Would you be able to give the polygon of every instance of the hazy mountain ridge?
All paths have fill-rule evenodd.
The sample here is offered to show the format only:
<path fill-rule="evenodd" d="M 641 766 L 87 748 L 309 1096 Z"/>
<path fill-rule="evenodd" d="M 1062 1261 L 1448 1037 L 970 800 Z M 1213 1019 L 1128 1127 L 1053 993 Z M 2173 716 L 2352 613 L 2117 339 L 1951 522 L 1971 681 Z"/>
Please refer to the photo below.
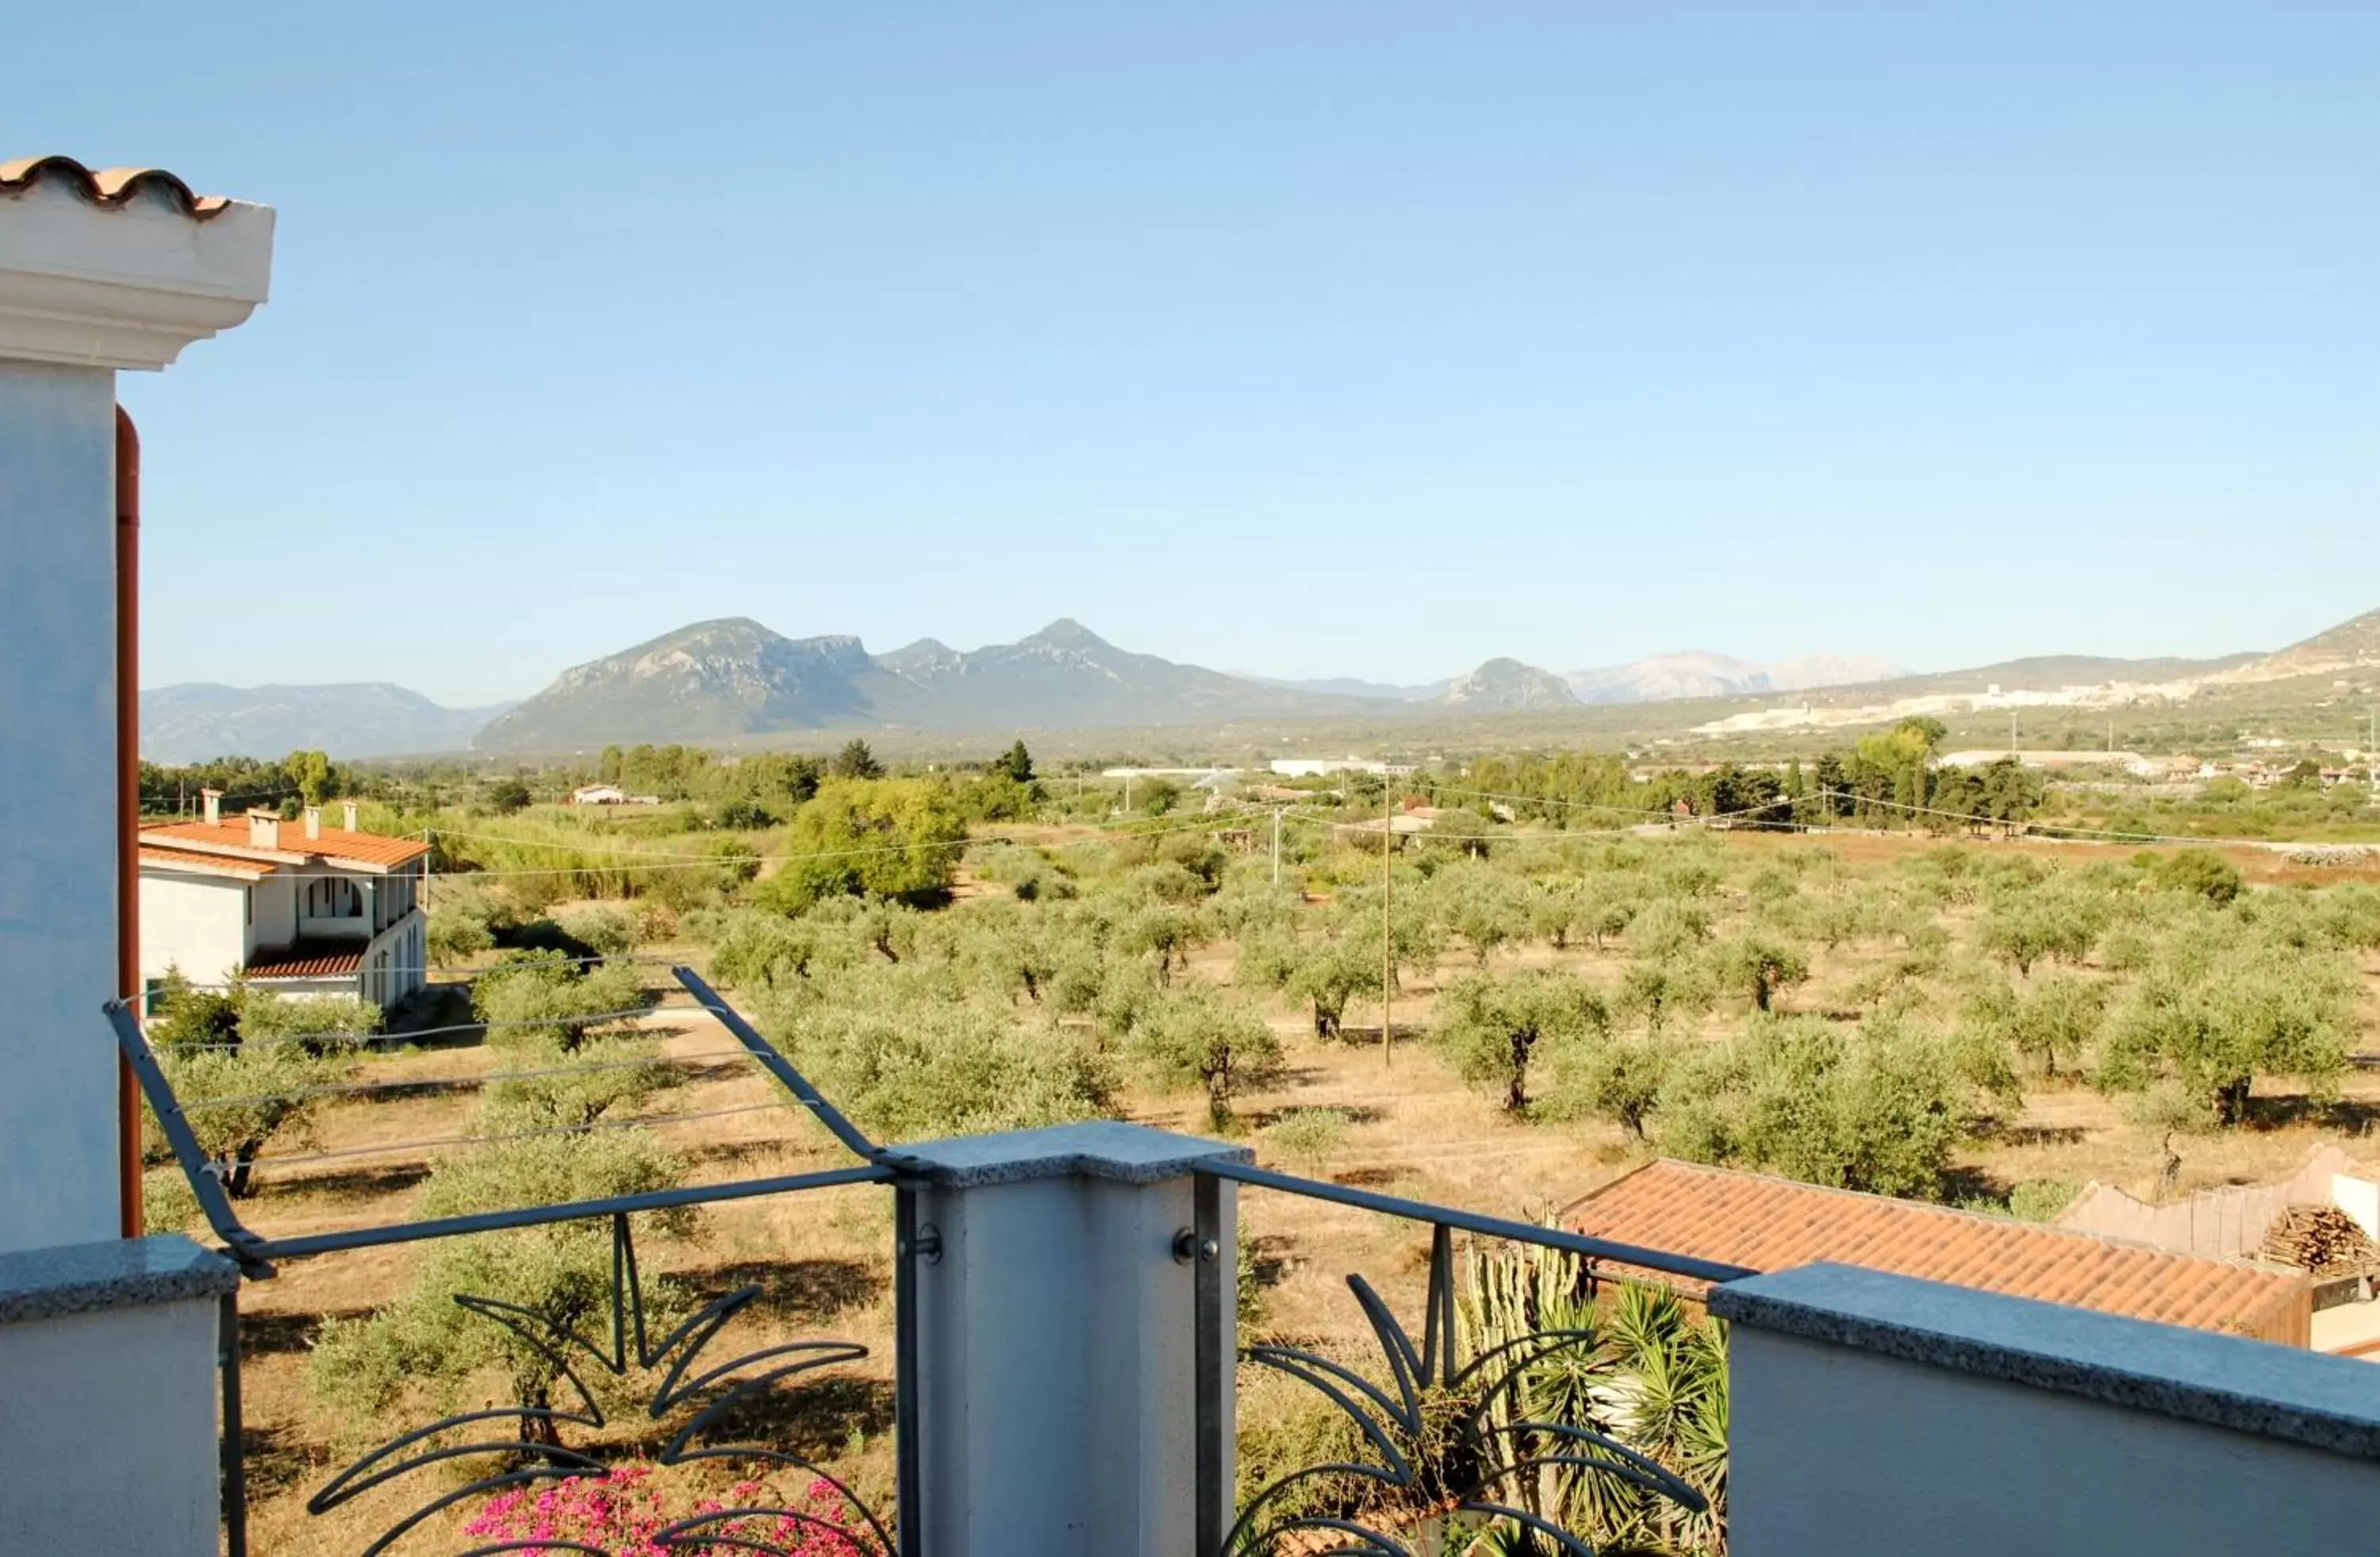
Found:
<path fill-rule="evenodd" d="M 2287 648 L 2218 674 L 2214 679 L 2228 683 L 2253 683 L 2305 675 L 2338 675 L 2349 672 L 2380 667 L 2380 610 L 2357 616 Z"/>
<path fill-rule="evenodd" d="M 721 741 L 775 734 L 848 729 L 945 733 L 1161 728 L 1338 717 L 1409 720 L 1675 701 L 1843 711 L 1882 699 L 2099 687 L 2119 695 L 2185 698 L 2194 690 L 2380 669 L 2380 612 L 2368 613 L 2275 653 L 2201 659 L 2044 655 L 1939 673 L 1907 674 L 1875 657 L 1815 654 L 1762 663 L 1691 651 L 1560 675 L 1509 658 L 1491 659 L 1466 675 L 1418 687 L 1353 678 L 1293 681 L 1216 671 L 1122 650 L 1070 618 L 1014 642 L 962 651 L 928 638 L 878 656 L 850 634 L 791 639 L 747 617 L 698 622 L 565 671 L 531 699 L 486 709 L 449 709 L 392 683 L 249 688 L 188 683 L 142 693 L 142 751 L 154 761 L 186 761 L 224 755 L 272 756 L 315 746 L 351 759 L 480 750 L 557 752 L 621 741 Z"/>
<path fill-rule="evenodd" d="M 1565 678 L 1580 701 L 1589 703 L 1645 702 L 1765 694 L 1884 680 L 1904 674 L 1899 666 L 1882 657 L 1811 654 L 1762 664 L 1705 651 L 1689 651 L 1647 657 L 1623 665 L 1572 671 Z"/>
<path fill-rule="evenodd" d="M 239 687 L 210 683 L 182 683 L 141 691 L 140 739 L 142 757 L 154 762 L 178 764 L 230 756 L 277 758 L 298 749 L 323 749 L 344 759 L 456 753 L 469 748 L 474 735 L 513 705 L 505 703 L 476 708 L 448 708 L 398 685 L 365 683 Z"/>
<path fill-rule="evenodd" d="M 1579 706 L 1580 700 L 1565 679 L 1555 674 L 1508 657 L 1488 660 L 1475 671 L 1456 679 L 1438 701 L 1441 705 L 1485 712 L 1534 711 Z"/>
<path fill-rule="evenodd" d="M 1017 641 L 962 652 L 928 639 L 878 657 L 848 636 L 791 640 L 747 618 L 698 623 L 564 673 L 551 686 L 487 726 L 474 745 L 490 750 L 557 750 L 621 741 L 722 739 L 797 730 L 891 728 L 997 731 L 1208 723 L 1244 718 L 1322 716 L 1374 707 L 1362 699 L 1285 689 L 1119 649 L 1069 618 Z"/>

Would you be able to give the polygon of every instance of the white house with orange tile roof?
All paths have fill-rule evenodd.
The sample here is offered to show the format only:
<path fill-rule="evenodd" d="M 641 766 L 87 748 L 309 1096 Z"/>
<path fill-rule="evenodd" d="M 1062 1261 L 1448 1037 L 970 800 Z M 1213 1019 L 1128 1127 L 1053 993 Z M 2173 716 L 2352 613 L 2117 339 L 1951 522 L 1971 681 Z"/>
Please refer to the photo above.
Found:
<path fill-rule="evenodd" d="M 152 988 L 173 969 L 202 986 L 241 977 L 256 987 L 289 993 L 355 995 L 388 1008 L 426 982 L 426 917 L 420 906 L 429 847 L 422 842 L 359 832 L 351 803 L 343 828 L 325 827 L 320 807 L 309 807 L 298 821 L 261 809 L 229 821 L 220 817 L 218 795 L 207 791 L 203 820 L 144 826 L 140 847 L 140 964 L 144 984 Z"/>

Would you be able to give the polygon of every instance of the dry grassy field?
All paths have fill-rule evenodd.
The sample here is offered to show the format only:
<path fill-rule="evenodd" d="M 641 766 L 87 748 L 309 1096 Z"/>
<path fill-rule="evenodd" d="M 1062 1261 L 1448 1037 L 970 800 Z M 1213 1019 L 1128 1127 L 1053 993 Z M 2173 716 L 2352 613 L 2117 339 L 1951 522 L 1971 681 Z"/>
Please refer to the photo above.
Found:
<path fill-rule="evenodd" d="M 1268 993 L 1261 1006 L 1284 1049 L 1277 1077 L 1232 1100 L 1237 1131 L 1268 1166 L 1434 1202 L 1524 1219 L 1548 1214 L 1652 1153 L 1609 1121 L 1524 1121 L 1457 1076 L 1430 1040 L 1440 987 L 1478 960 L 1451 949 L 1435 968 L 1408 971 L 1391 1052 L 1378 1044 L 1378 1006 L 1352 1005 L 1341 1041 L 1317 1041 L 1305 1011 Z M 835 1337 L 868 1346 L 867 1359 L 783 1389 L 765 1411 L 772 1440 L 835 1469 L 879 1506 L 891 1506 L 891 1192 L 864 1186 L 712 1205 L 682 1230 L 640 1225 L 637 1247 L 647 1274 L 674 1285 L 682 1307 L 752 1283 L 761 1294 L 719 1343 L 717 1356 L 800 1338 Z M 422 1500 L 421 1486 L 393 1487 L 318 1517 L 303 1502 L 367 1442 L 352 1415 L 310 1384 L 310 1359 L 325 1320 L 364 1316 L 402 1290 L 418 1252 L 401 1246 L 293 1261 L 241 1295 L 254 1551 L 271 1552 L 346 1551 Z M 2028 1082 L 2021 1106 L 2001 1111 L 1957 1150 L 1954 1167 L 1987 1189 L 2039 1179 L 2099 1180 L 2150 1197 L 2283 1175 L 2324 1140 L 2379 1159 L 2380 1068 L 2356 1063 L 2321 1104 L 2265 1084 L 2246 1127 L 2176 1134 L 2081 1082 Z M 434 1161 L 470 1128 L 480 1077 L 509 1062 L 468 1034 L 356 1060 L 354 1075 L 407 1087 L 322 1107 L 308 1139 L 275 1142 L 241 1211 L 256 1230 L 277 1236 L 411 1219 Z M 714 1116 L 649 1127 L 698 1184 L 839 1167 L 851 1160 L 653 966 L 643 971 L 657 1007 L 640 1022 L 685 1079 L 637 1105 L 642 1114 Z M 1427 1232 L 1370 1213 L 1252 1189 L 1243 1196 L 1244 1248 L 1262 1282 L 1261 1332 L 1360 1349 L 1363 1326 L 1343 1278 L 1363 1271 L 1404 1312 L 1419 1308 Z M 1841 871 L 1882 871 L 1938 843 L 1874 836 L 1810 840 L 1737 834 L 1725 842 L 1747 871 L 1799 850 L 1824 849 Z M 1854 1003 L 1861 982 L 1899 953 L 1883 940 L 1856 939 L 1812 954 L 1811 979 L 1779 997 L 1786 1010 L 1825 1012 Z M 1609 989 L 1631 955 L 1621 937 L 1602 949 L 1531 941 L 1495 954 L 1495 967 L 1559 967 Z M 1160 1127 L 1205 1132 L 1206 1099 L 1124 1086 L 1116 1112 Z M 1235 948 L 1217 940 L 1189 952 L 1186 980 L 1232 984 Z M 1334 1110 L 1340 1127 L 1289 1149 L 1271 1128 L 1286 1113 Z M 2309 872 L 2252 850 L 2234 858 L 2253 885 L 2286 888 Z M 617 1413 L 593 1441 L 651 1451 L 641 1416 Z M 2380 964 L 2364 953 L 2362 1033 L 2380 1028 Z M 1692 1020 L 1690 1034 L 1716 1040 L 1742 1022 L 1740 1010 L 1718 1009 Z M 641 947 L 642 955 L 704 964 L 706 948 L 685 943 Z M 2082 862 L 2108 856 L 2086 845 L 2022 845 L 2030 851 Z M 491 1376 L 462 1406 L 500 1405 L 504 1381 Z M 967 882 L 951 914 L 1003 892 Z M 1953 905 L 1943 915 L 1954 936 L 1975 910 Z M 1997 857 L 2019 845 L 1947 845 Z"/>

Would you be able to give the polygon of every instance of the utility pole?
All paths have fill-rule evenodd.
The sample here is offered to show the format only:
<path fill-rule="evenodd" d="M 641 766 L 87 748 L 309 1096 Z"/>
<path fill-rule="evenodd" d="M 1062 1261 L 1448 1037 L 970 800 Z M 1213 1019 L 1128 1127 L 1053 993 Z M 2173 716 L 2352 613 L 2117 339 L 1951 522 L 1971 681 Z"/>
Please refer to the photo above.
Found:
<path fill-rule="evenodd" d="M 1273 809 L 1272 821 L 1272 884 L 1277 888 L 1281 882 L 1281 810 L 1278 803 Z"/>
<path fill-rule="evenodd" d="M 1381 1053 L 1385 1070 L 1391 1063 L 1394 964 L 1392 918 L 1393 864 L 1395 798 L 1390 775 L 1384 772 L 1383 898 L 1383 954 L 1384 959 Z"/>
<path fill-rule="evenodd" d="M 1128 769 L 1124 776 L 1123 803 L 1123 812 L 1128 817 L 1131 811 L 1131 795 L 1132 774 Z"/>
<path fill-rule="evenodd" d="M 2012 708 L 2010 712 L 2010 751 L 2012 756 L 2016 750 L 2018 744 L 2018 714 Z"/>

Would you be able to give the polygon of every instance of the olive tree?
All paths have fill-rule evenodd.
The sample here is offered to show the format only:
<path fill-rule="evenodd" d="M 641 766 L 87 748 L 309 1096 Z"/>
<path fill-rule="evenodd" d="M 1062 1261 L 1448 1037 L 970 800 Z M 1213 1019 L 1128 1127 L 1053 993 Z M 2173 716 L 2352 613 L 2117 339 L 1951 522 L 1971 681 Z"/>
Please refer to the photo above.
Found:
<path fill-rule="evenodd" d="M 1887 1195 L 1938 1196 L 1951 1152 L 1976 1122 L 1975 1089 L 1960 1057 L 1938 1037 L 1876 1020 L 1851 1030 L 1815 1017 L 1757 1018 L 1742 1037 L 1696 1065 L 1685 1067 L 1663 1099 L 1662 1149 L 1676 1155 L 1719 1163 L 1743 1163 L 1808 1182 Z"/>
<path fill-rule="evenodd" d="M 1338 1039 L 1347 1005 L 1357 997 L 1378 999 L 1383 972 L 1382 960 L 1375 947 L 1362 945 L 1346 938 L 1333 936 L 1302 947 L 1281 986 L 1292 998 L 1307 1003 L 1316 1038 L 1326 1040 Z"/>
<path fill-rule="evenodd" d="M 1583 1040 L 1609 1032 L 1610 1016 L 1599 994 L 1576 977 L 1536 969 L 1525 969 L 1500 975 L 1474 973 L 1453 981 L 1441 994 L 1436 1039 L 1463 1079 L 1500 1092 L 1503 1108 L 1515 1113 L 1528 1109 L 1530 1067 L 1543 1047 Z"/>
<path fill-rule="evenodd" d="M 1208 986 L 1199 985 L 1179 990 L 1148 1005 L 1135 1017 L 1125 1039 L 1124 1054 L 1152 1085 L 1171 1089 L 1196 1086 L 1204 1089 L 1211 1125 L 1225 1129 L 1232 1124 L 1232 1101 L 1236 1093 L 1271 1079 L 1279 1072 L 1281 1048 L 1260 1014 L 1249 1006 L 1227 999 Z"/>
<path fill-rule="evenodd" d="M 1767 1013 L 1780 990 L 1807 981 L 1811 972 L 1808 959 L 1799 949 L 1769 937 L 1749 933 L 1722 943 L 1714 948 L 1711 966 L 1723 986 L 1749 998 L 1755 1010 Z"/>
<path fill-rule="evenodd" d="M 1649 1139 L 1647 1125 L 1684 1053 L 1680 1041 L 1662 1033 L 1627 1034 L 1606 1031 L 1590 1034 L 1585 1040 L 1560 1045 L 1552 1052 L 1547 1083 L 1536 1111 L 1547 1119 L 1603 1118 L 1621 1125 L 1640 1142 Z"/>
<path fill-rule="evenodd" d="M 2071 975 L 2054 975 L 2014 988 L 2003 982 L 1987 983 L 1970 1002 L 1970 1017 L 1985 1030 L 2004 1040 L 2017 1052 L 2036 1064 L 2045 1078 L 2057 1078 L 2061 1055 L 2071 1069 L 2090 1048 L 2103 1026 L 2110 986 Z"/>
<path fill-rule="evenodd" d="M 2295 1077 L 2318 1096 L 2330 1095 L 2346 1066 L 2349 1039 L 2362 995 L 2362 979 L 2353 966 L 2335 954 L 2289 951 L 2258 940 L 2246 939 L 2170 956 L 2143 979 L 2107 1035 L 2098 1079 L 2107 1089 L 2140 1089 L 2167 1079 L 2177 1084 L 2220 1126 L 2242 1124 L 2254 1081 L 2260 1076 Z"/>
<path fill-rule="evenodd" d="M 317 1396 L 342 1414 L 438 1413 L 487 1402 L 484 1376 L 504 1378 L 511 1405 L 525 1412 L 517 1431 L 525 1441 L 559 1442 L 557 1412 L 579 1409 L 576 1399 L 557 1399 L 564 1337 L 600 1330 L 610 1307 L 613 1249 L 609 1221 L 600 1218 L 440 1241 L 419 1247 L 400 1296 L 369 1317 L 327 1319 L 309 1368 Z M 683 1165 L 638 1132 L 552 1135 L 491 1145 L 441 1160 L 422 1189 L 419 1214 L 431 1218 L 661 1190 L 679 1183 Z M 648 1321 L 666 1330 L 679 1304 L 666 1284 L 649 1294 Z M 457 1304 L 460 1294 L 509 1305 L 527 1331 Z M 580 1369 L 580 1377 L 601 1391 L 610 1381 L 603 1369 Z M 660 1214 L 678 1232 L 691 1225 L 691 1212 Z"/>
<path fill-rule="evenodd" d="M 149 1029 L 163 1068 L 212 1172 L 231 1197 L 241 1199 L 255 1193 L 257 1167 L 266 1147 L 277 1138 L 309 1140 L 324 1092 L 341 1067 L 341 1058 L 379 1028 L 380 1011 L 370 1003 L 345 997 L 286 997 L 254 990 L 196 991 L 176 975 L 169 977 Z"/>
<path fill-rule="evenodd" d="M 1463 939 L 1471 948 L 1477 964 L 1484 967 L 1495 950 L 1525 937 L 1530 930 L 1532 897 L 1527 882 L 1479 860 L 1463 860 L 1437 871 L 1427 888 L 1427 910 L 1448 931 Z"/>
<path fill-rule="evenodd" d="M 649 1004 L 634 967 L 615 963 L 589 964 L 554 952 L 516 950 L 480 975 L 473 989 L 473 1011 L 496 1043 L 550 1044 L 566 1053 L 579 1049 L 592 1030 L 628 1020 Z"/>

